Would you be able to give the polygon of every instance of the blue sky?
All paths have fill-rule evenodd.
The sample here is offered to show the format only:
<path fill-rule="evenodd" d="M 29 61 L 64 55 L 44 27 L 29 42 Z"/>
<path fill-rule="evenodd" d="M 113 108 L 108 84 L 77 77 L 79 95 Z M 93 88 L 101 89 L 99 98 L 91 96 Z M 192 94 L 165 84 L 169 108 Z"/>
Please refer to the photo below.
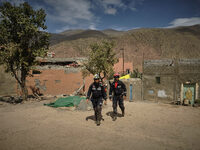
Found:
<path fill-rule="evenodd" d="M 49 32 L 56 33 L 71 29 L 92 29 L 101 30 L 110 28 L 118 30 L 127 30 L 137 28 L 152 28 L 161 27 L 167 28 L 179 26 L 188 26 L 196 24 L 200 24 L 200 0 L 0 0 L 0 2 L 10 1 L 13 4 L 19 5 L 25 1 L 29 3 L 34 9 L 38 9 L 43 8 L 46 12 L 47 15 L 46 20 L 47 27 Z"/>

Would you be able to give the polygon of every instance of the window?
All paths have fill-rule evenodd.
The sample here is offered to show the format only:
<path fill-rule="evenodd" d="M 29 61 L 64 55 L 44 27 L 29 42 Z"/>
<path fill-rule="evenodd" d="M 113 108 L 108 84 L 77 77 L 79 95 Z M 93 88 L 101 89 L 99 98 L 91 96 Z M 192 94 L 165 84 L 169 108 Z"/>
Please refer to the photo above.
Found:
<path fill-rule="evenodd" d="M 126 73 L 129 74 L 130 73 L 130 69 L 126 69 Z"/>
<path fill-rule="evenodd" d="M 32 73 L 33 74 L 41 74 L 41 71 L 37 70 L 33 70 Z"/>
<path fill-rule="evenodd" d="M 156 83 L 159 84 L 160 84 L 160 77 L 156 77 Z"/>

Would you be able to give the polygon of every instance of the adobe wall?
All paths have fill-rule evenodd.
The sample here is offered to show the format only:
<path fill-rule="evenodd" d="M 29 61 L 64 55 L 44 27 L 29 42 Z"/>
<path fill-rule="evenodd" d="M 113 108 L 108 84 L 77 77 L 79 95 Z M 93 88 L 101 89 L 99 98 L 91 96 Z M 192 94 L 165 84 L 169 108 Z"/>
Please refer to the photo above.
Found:
<path fill-rule="evenodd" d="M 34 74 L 34 76 L 32 77 L 27 78 L 27 86 L 35 85 L 35 86 L 40 88 L 40 92 L 44 94 L 45 95 L 52 95 L 71 94 L 76 90 L 81 87 L 81 86 L 83 83 L 82 75 L 80 71 L 80 69 L 68 68 L 70 69 L 50 69 L 40 70 L 41 72 L 41 74 Z M 93 81 L 93 77 L 91 76 L 90 76 L 85 79 L 85 88 L 87 92 L 88 87 Z M 29 91 L 31 95 L 31 91 L 29 89 Z"/>
<path fill-rule="evenodd" d="M 16 93 L 16 81 L 14 77 L 12 77 L 10 73 L 5 73 L 4 68 L 3 66 L 0 66 L 0 95 L 4 96 L 5 95 L 15 95 Z"/>

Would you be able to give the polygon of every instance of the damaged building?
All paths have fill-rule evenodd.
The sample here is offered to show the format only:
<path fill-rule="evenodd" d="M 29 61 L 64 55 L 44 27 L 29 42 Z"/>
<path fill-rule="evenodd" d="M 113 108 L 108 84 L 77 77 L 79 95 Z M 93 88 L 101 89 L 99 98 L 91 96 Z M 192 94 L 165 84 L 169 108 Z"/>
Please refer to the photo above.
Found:
<path fill-rule="evenodd" d="M 76 90 L 82 89 L 79 91 L 83 94 L 86 93 L 89 86 L 93 81 L 93 74 L 83 79 L 81 70 L 83 65 L 84 61 L 87 61 L 87 58 L 55 58 L 49 57 L 47 58 L 37 58 L 40 63 L 31 70 L 31 76 L 27 76 L 26 83 L 28 90 L 29 95 L 33 95 L 33 92 L 37 92 L 37 94 L 49 95 L 54 96 L 75 94 Z M 1 83 L 0 90 L 1 88 L 0 95 L 14 95 L 16 94 L 21 96 L 20 87 L 14 78 L 4 72 L 3 65 L 0 73 L 1 79 L 0 83 Z M 141 79 L 130 79 L 124 81 L 127 87 L 127 98 L 130 100 L 141 100 Z M 119 73 L 123 73 L 123 68 L 126 73 L 128 73 L 133 70 L 133 66 L 131 62 L 126 62 L 123 64 L 122 58 L 119 58 L 119 62 L 114 66 L 114 71 Z"/>
<path fill-rule="evenodd" d="M 44 59 L 40 59 L 40 64 L 33 69 L 32 72 L 32 77 L 28 77 L 27 80 L 27 86 L 30 87 L 34 86 L 36 88 L 40 89 L 40 92 L 45 95 L 67 95 L 72 94 L 80 88 L 84 83 L 87 88 L 92 81 L 92 77 L 87 77 L 83 80 L 81 71 L 82 67 L 82 63 L 86 60 L 88 59 L 84 58 L 46 58 Z M 29 88 L 29 93 L 31 93 L 30 89 L 32 88 Z"/>
<path fill-rule="evenodd" d="M 200 97 L 200 91 L 199 87 L 200 83 L 200 59 L 173 59 L 175 60 L 170 59 L 166 59 L 164 60 L 145 60 L 143 66 L 143 99 L 146 100 L 176 101 L 180 101 L 182 103 L 189 101 L 188 103 L 193 105 Z"/>

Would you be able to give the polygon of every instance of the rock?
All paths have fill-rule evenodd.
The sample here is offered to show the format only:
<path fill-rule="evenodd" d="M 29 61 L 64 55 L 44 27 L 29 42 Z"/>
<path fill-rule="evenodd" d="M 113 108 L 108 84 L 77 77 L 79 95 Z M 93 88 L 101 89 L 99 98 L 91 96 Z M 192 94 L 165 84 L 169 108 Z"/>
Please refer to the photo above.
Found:
<path fill-rule="evenodd" d="M 76 109 L 79 110 L 84 111 L 88 111 L 92 110 L 92 103 L 89 101 L 87 104 L 86 100 L 81 100 L 79 105 L 78 105 Z"/>
<path fill-rule="evenodd" d="M 87 107 L 87 110 L 90 111 L 92 110 L 92 107 L 88 106 L 90 107 Z"/>

